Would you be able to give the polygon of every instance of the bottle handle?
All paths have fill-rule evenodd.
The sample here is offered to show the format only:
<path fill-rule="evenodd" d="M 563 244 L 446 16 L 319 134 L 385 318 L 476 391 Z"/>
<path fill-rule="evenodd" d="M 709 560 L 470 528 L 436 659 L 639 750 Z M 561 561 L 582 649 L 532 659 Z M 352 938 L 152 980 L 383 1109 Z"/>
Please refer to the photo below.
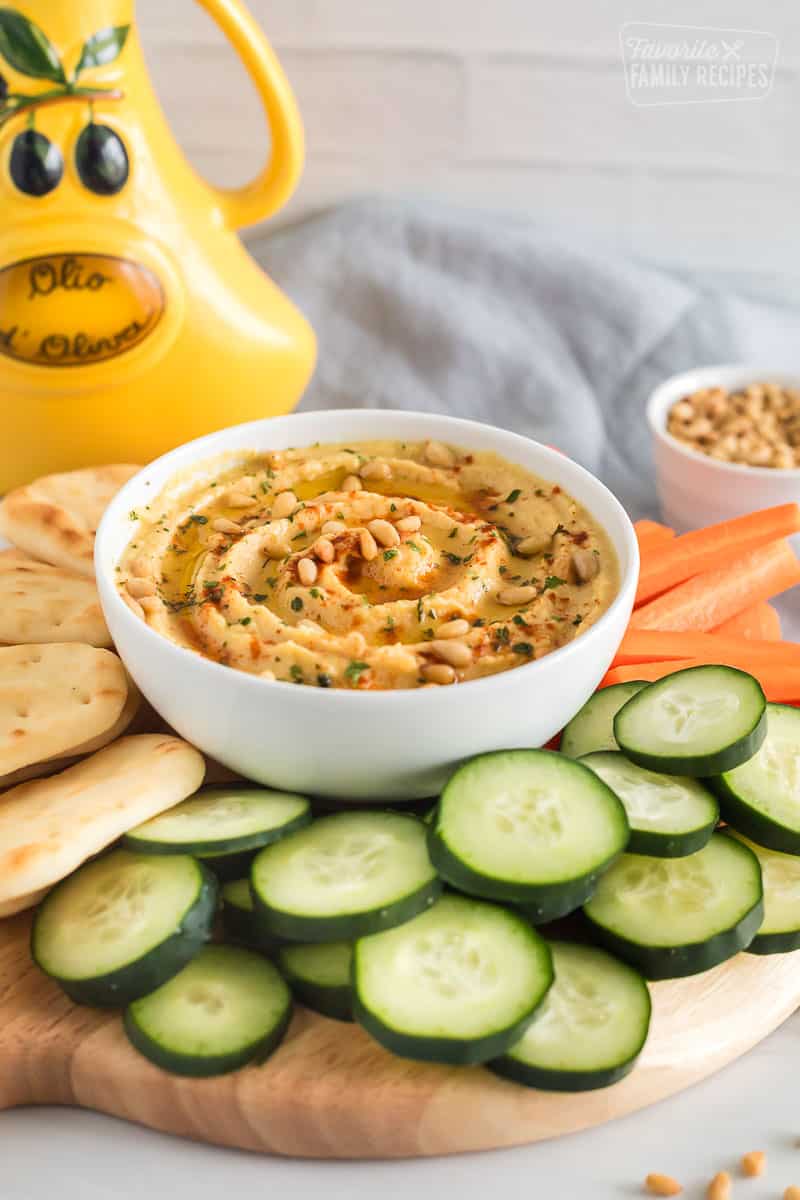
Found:
<path fill-rule="evenodd" d="M 199 4 L 209 13 L 234 46 L 256 87 L 265 109 L 271 133 L 272 145 L 270 160 L 261 174 L 249 184 L 239 189 L 214 188 L 225 224 L 230 228 L 237 229 L 263 220 L 274 214 L 287 202 L 297 186 L 304 163 L 304 133 L 296 100 L 281 64 L 257 22 L 238 0 L 198 0 Z"/>

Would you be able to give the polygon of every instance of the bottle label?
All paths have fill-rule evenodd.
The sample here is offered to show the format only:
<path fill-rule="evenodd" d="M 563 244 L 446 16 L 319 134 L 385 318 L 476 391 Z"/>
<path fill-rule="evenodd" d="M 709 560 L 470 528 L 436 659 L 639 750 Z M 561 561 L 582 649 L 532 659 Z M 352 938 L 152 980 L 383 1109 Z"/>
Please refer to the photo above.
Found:
<path fill-rule="evenodd" d="M 130 352 L 148 338 L 160 322 L 166 308 L 166 290 L 152 269 L 130 259 L 90 253 L 61 253 L 30 258 L 0 268 L 0 355 L 43 368 L 88 367 Z"/>

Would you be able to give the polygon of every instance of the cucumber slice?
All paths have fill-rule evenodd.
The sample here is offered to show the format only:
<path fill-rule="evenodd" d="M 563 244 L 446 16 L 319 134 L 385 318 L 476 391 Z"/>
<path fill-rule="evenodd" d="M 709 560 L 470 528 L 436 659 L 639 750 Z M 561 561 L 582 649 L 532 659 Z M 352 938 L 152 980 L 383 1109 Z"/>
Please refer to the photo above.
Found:
<path fill-rule="evenodd" d="M 607 785 L 585 766 L 560 754 L 542 750 L 510 750 L 481 755 L 459 769 L 446 786 L 427 840 L 431 859 L 446 882 L 470 895 L 522 904 L 533 922 L 550 921 L 579 907 L 589 897 L 601 872 L 624 850 L 630 834 L 623 806 Z"/>
<path fill-rule="evenodd" d="M 684 856 L 695 852 L 707 843 L 718 823 L 719 807 L 713 794 L 697 779 L 657 773 L 632 763 L 620 752 L 606 751 L 588 755 L 579 760 L 601 777 L 615 793 L 625 808 L 631 830 L 628 852 L 663 857 Z"/>
<path fill-rule="evenodd" d="M 594 752 L 619 749 L 613 730 L 614 718 L 622 706 L 636 694 L 649 685 L 644 681 L 632 681 L 606 687 L 595 693 L 563 729 L 560 745 L 560 752 L 572 758 L 580 758 Z"/>
<path fill-rule="evenodd" d="M 728 823 L 754 841 L 778 852 L 800 854 L 800 711 L 788 705 L 768 704 L 767 709 L 767 736 L 757 754 L 746 763 L 722 774 L 711 782 L 719 797 L 722 815 Z"/>
<path fill-rule="evenodd" d="M 555 981 L 529 1028 L 504 1056 L 488 1065 L 497 1073 L 531 1087 L 555 1091 L 582 1091 L 607 1087 L 630 1073 L 645 1043 L 650 1026 L 651 1002 L 647 985 L 639 972 L 599 948 L 567 942 L 550 942 L 555 968 Z"/>
<path fill-rule="evenodd" d="M 251 866 L 257 852 L 250 850 L 229 853 L 225 855 L 213 855 L 199 854 L 195 855 L 216 877 L 222 883 L 233 882 L 249 876 Z"/>
<path fill-rule="evenodd" d="M 221 888 L 222 912 L 222 924 L 227 940 L 264 953 L 271 954 L 283 943 L 280 939 L 270 937 L 262 927 L 255 914 L 250 886 L 249 877 L 224 883 Z"/>
<path fill-rule="evenodd" d="M 204 789 L 171 809 L 141 824 L 125 835 L 123 842 L 132 849 L 151 854 L 190 854 L 203 857 L 227 855 L 234 852 L 254 851 L 311 822 L 311 806 L 304 796 L 252 787 L 214 787 Z"/>
<path fill-rule="evenodd" d="M 734 768 L 756 754 L 766 735 L 766 702 L 762 688 L 756 679 L 742 671 L 727 666 L 699 666 L 678 671 L 643 689 L 621 708 L 614 720 L 614 732 L 622 753 L 640 766 L 671 774 L 695 776 L 715 775 Z"/>
<path fill-rule="evenodd" d="M 552 958 L 548 945 L 521 916 L 499 906 L 448 893 L 431 908 L 400 927 L 358 940 L 353 951 L 354 1016 L 378 1042 L 394 1053 L 409 1058 L 456 1064 L 480 1064 L 505 1053 L 526 1029 L 553 980 Z"/>
<path fill-rule="evenodd" d="M 374 810 L 345 812 L 325 817 L 260 852 L 252 865 L 251 884 L 257 916 L 268 933 L 292 941 L 318 942 L 350 939 L 392 927 L 411 918 L 434 902 L 442 887 L 426 851 L 426 825 L 408 814 Z"/>
<path fill-rule="evenodd" d="M 788 952 L 800 948 L 800 857 L 771 850 L 753 843 L 732 829 L 726 832 L 749 847 L 758 859 L 761 869 L 764 894 L 764 920 L 753 940 L 747 948 L 747 952 L 762 955 Z"/>
<path fill-rule="evenodd" d="M 168 1071 L 185 1076 L 204 1077 L 231 1072 L 255 1059 L 263 1061 L 281 1041 L 291 1016 L 291 993 L 275 965 L 250 951 L 223 945 L 205 947 L 181 972 L 149 995 L 131 1003 L 124 1015 L 124 1028 L 133 1046 L 149 1060 Z"/>
<path fill-rule="evenodd" d="M 213 877 L 195 860 L 187 856 L 158 857 L 141 855 L 122 849 L 88 863 L 53 889 L 39 907 L 31 930 L 31 955 L 42 971 L 56 980 L 74 1002 L 97 1006 L 121 1006 L 157 988 L 183 968 L 197 954 L 210 935 L 216 909 L 217 885 Z"/>
<path fill-rule="evenodd" d="M 715 833 L 704 848 L 689 856 L 671 859 L 625 854 L 601 879 L 595 892 L 583 909 L 599 940 L 625 960 L 639 967 L 648 979 L 674 978 L 703 972 L 748 947 L 763 921 L 764 910 L 761 874 L 757 858 L 745 845 L 723 834 Z"/>
<path fill-rule="evenodd" d="M 329 1017 L 344 1021 L 352 1021 L 353 996 L 351 983 L 352 943 L 339 941 L 325 944 L 300 944 L 281 947 L 277 957 L 278 965 L 297 998 L 308 1007 Z"/>

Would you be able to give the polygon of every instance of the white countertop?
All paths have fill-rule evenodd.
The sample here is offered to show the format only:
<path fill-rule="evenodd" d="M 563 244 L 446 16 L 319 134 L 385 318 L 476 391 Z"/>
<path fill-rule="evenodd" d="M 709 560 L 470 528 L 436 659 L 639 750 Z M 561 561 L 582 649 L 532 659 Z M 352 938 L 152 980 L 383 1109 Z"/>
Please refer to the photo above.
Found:
<path fill-rule="evenodd" d="M 409 1197 L 468 1200 L 632 1200 L 643 1195 L 642 1180 L 650 1170 L 672 1175 L 684 1184 L 686 1200 L 701 1200 L 709 1177 L 723 1168 L 735 1175 L 738 1158 L 747 1150 L 762 1149 L 768 1153 L 768 1172 L 762 1179 L 734 1182 L 734 1200 L 780 1200 L 787 1184 L 800 1184 L 800 1107 L 797 1102 L 800 1055 L 800 1011 L 747 1055 L 712 1078 L 660 1104 L 585 1133 L 519 1149 L 439 1159 L 373 1163 L 309 1162 L 268 1158 L 195 1144 L 89 1113 L 51 1108 L 21 1110 L 0 1114 L 0 1200 L 218 1200 L 220 1196 L 287 1196 L 294 1200 L 405 1200 Z M 800 596 L 782 607 L 785 636 L 800 640 Z"/>

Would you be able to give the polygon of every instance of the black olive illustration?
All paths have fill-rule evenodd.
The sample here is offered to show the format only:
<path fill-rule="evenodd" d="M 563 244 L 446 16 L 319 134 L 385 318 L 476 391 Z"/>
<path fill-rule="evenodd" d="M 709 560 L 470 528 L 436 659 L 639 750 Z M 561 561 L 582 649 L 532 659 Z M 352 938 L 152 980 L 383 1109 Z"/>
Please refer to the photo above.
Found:
<path fill-rule="evenodd" d="M 10 175 L 19 190 L 28 195 L 41 198 L 53 191 L 61 182 L 64 171 L 64 162 L 60 149 L 43 134 L 32 128 L 18 135 L 13 144 L 10 162 Z"/>
<path fill-rule="evenodd" d="M 90 122 L 81 133 L 76 149 L 76 163 L 81 180 L 87 188 L 101 196 L 112 196 L 121 191 L 129 177 L 129 159 L 124 143 L 116 132 L 108 126 Z"/>

